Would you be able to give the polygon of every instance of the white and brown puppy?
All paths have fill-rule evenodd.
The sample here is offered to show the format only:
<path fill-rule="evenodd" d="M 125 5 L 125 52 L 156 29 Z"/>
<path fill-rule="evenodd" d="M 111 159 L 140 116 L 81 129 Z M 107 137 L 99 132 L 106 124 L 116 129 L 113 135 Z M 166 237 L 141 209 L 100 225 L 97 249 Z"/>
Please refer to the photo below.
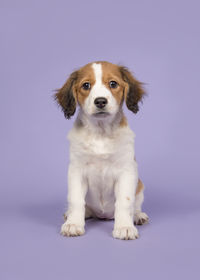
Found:
<path fill-rule="evenodd" d="M 61 234 L 65 236 L 76 236 L 84 234 L 85 218 L 93 217 L 111 219 L 115 220 L 114 224 L 113 237 L 121 239 L 134 239 L 138 237 L 138 231 L 134 224 L 140 225 L 148 221 L 148 216 L 140 209 L 144 199 L 143 192 L 144 187 L 138 176 L 137 164 L 135 160 L 134 143 L 134 134 L 129 127 L 125 116 L 122 109 L 124 99 L 128 109 L 135 113 L 139 110 L 138 103 L 144 95 L 144 91 L 140 82 L 136 80 L 126 67 L 120 66 L 104 61 L 98 61 L 87 65 L 72 73 L 62 88 L 57 91 L 55 97 L 68 120 L 75 112 L 77 106 L 79 105 L 79 110 L 78 115 L 73 127 L 69 133 L 68 138 L 70 142 L 70 164 L 68 170 L 68 210 L 65 215 L 67 219 L 61 228 Z"/>

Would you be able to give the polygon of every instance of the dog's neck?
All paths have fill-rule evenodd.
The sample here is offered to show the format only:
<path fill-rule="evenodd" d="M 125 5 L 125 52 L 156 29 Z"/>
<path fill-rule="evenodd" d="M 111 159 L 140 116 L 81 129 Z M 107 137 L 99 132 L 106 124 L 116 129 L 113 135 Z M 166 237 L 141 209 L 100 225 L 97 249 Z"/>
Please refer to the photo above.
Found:
<path fill-rule="evenodd" d="M 81 108 L 80 107 L 77 118 L 75 122 L 75 126 L 78 128 L 84 128 L 84 130 L 88 130 L 88 133 L 92 133 L 98 135 L 105 135 L 110 136 L 120 127 L 128 126 L 127 125 L 127 121 L 122 109 L 121 107 L 120 109 L 114 117 L 113 116 L 99 119 L 93 117 L 89 117 L 85 114 Z"/>

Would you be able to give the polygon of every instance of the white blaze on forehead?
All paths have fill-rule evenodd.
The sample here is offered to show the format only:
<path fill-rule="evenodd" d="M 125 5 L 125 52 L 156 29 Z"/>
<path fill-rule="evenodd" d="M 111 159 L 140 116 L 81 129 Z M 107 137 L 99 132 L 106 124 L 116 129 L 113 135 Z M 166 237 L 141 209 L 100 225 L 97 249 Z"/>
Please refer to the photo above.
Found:
<path fill-rule="evenodd" d="M 96 82 L 96 83 L 101 84 L 102 82 L 102 65 L 99 63 L 100 64 L 94 63 L 93 62 L 92 67 L 94 71 Z"/>
<path fill-rule="evenodd" d="M 94 73 L 95 79 L 95 83 L 91 91 L 91 95 L 93 99 L 97 98 L 98 97 L 104 97 L 108 99 L 110 98 L 111 94 L 111 93 L 106 87 L 103 83 L 102 79 L 103 73 L 102 67 L 101 63 L 93 63 L 92 66 Z"/>

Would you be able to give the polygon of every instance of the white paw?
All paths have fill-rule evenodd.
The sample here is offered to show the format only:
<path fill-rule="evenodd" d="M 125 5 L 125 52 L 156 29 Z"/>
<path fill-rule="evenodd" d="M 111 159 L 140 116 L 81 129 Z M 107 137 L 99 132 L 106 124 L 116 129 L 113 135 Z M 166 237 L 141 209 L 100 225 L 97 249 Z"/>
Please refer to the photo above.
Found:
<path fill-rule="evenodd" d="M 130 226 L 132 227 L 119 227 L 114 229 L 112 233 L 114 238 L 128 240 L 132 240 L 138 238 L 139 236 L 137 228 L 134 226 Z"/>
<path fill-rule="evenodd" d="M 142 212 L 136 212 L 134 216 L 134 223 L 137 225 L 142 225 L 146 223 L 148 223 L 149 218 L 146 213 Z"/>
<path fill-rule="evenodd" d="M 81 226 L 74 224 L 69 224 L 66 222 L 62 225 L 61 230 L 61 234 L 64 236 L 69 236 L 67 237 L 74 236 L 78 236 L 83 235 L 85 231 L 83 226 Z"/>

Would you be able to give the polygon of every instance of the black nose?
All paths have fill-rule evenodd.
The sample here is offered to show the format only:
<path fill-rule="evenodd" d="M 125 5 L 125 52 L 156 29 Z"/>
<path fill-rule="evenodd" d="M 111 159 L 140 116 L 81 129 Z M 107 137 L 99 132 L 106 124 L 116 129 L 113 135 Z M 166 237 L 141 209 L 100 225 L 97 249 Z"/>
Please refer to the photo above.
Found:
<path fill-rule="evenodd" d="M 96 98 L 94 101 L 94 103 L 96 106 L 97 107 L 101 109 L 105 107 L 108 102 L 106 98 L 102 97 L 98 97 L 100 98 Z"/>

